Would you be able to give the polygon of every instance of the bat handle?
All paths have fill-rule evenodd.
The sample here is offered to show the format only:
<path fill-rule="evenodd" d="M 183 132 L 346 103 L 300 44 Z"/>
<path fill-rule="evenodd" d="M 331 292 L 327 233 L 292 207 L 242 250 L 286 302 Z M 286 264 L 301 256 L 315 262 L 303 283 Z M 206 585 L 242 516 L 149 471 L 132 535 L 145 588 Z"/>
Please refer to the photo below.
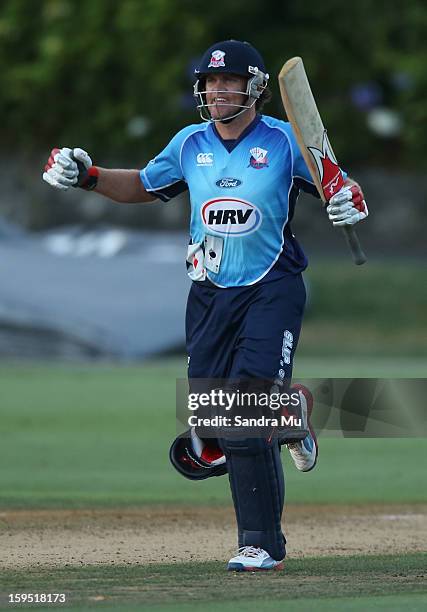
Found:
<path fill-rule="evenodd" d="M 353 260 L 356 265 L 360 265 L 364 264 L 367 260 L 366 256 L 362 248 L 355 230 L 352 226 L 344 226 L 343 231 L 347 241 L 350 250 L 352 254 Z"/>

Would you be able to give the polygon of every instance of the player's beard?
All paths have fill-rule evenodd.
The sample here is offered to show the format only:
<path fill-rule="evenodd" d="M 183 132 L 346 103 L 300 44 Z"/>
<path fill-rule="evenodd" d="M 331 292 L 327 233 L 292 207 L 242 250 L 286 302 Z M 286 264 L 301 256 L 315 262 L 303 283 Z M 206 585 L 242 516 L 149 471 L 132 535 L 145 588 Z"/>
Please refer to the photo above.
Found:
<path fill-rule="evenodd" d="M 214 114 L 217 115 L 213 117 L 211 112 L 211 118 L 218 122 L 227 124 L 234 120 L 237 116 L 241 116 L 246 109 L 242 107 L 247 104 L 247 99 L 241 102 L 241 106 L 229 106 L 229 110 L 225 110 L 228 105 L 223 103 L 219 104 L 216 103 L 214 107 L 218 111 Z"/>

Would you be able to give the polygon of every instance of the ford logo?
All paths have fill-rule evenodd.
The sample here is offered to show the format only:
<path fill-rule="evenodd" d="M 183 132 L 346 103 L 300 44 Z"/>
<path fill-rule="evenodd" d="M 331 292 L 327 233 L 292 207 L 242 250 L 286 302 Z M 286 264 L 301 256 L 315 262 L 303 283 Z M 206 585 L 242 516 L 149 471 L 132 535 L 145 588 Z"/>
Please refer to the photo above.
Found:
<path fill-rule="evenodd" d="M 234 188 L 240 186 L 243 182 L 238 179 L 234 178 L 230 178 L 226 177 L 228 178 L 223 178 L 217 181 L 216 185 L 221 188 Z"/>

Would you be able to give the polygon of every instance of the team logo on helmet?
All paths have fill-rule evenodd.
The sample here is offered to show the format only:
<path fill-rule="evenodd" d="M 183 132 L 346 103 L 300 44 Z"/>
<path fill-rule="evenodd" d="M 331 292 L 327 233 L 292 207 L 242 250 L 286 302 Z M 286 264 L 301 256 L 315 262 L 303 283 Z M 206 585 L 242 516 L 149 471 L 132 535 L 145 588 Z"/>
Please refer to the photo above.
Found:
<path fill-rule="evenodd" d="M 250 166 L 256 169 L 260 169 L 268 166 L 267 150 L 265 150 L 259 147 L 255 147 L 249 150 L 251 155 L 249 162 Z"/>
<path fill-rule="evenodd" d="M 225 58 L 225 52 L 224 52 L 220 50 L 216 50 L 212 52 L 212 53 L 210 61 L 208 68 L 212 67 L 214 68 L 221 67 L 225 67 L 224 56 Z"/>

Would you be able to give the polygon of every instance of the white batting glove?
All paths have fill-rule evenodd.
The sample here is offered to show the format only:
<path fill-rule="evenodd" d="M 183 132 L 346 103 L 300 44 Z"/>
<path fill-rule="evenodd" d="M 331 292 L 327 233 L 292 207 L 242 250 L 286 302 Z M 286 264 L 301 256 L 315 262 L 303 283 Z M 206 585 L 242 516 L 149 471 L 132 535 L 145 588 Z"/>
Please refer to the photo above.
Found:
<path fill-rule="evenodd" d="M 345 186 L 338 191 L 330 200 L 326 209 L 329 218 L 334 226 L 354 225 L 368 216 L 368 210 L 363 193 L 359 185 L 355 184 Z"/>
<path fill-rule="evenodd" d="M 64 147 L 60 149 L 56 148 L 52 149 L 50 156 L 44 170 L 43 179 L 50 185 L 55 188 L 65 191 L 72 187 L 79 187 L 85 185 L 88 178 L 89 170 L 92 166 L 92 161 L 87 152 L 79 148 L 72 148 Z"/>

